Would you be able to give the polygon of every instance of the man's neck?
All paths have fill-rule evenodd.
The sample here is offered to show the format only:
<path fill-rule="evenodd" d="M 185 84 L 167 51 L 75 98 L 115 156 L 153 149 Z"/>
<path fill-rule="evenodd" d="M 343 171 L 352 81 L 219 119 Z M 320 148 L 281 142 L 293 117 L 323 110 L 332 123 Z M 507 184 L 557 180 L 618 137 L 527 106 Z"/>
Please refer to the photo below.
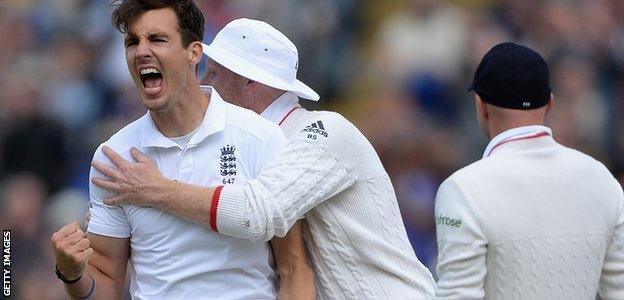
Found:
<path fill-rule="evenodd" d="M 183 93 L 171 109 L 164 111 L 150 111 L 153 121 L 160 132 L 167 137 L 178 137 L 183 136 L 189 133 L 199 126 L 202 122 L 209 104 L 210 98 L 210 94 L 204 95 L 198 85 Z"/>
<path fill-rule="evenodd" d="M 298 100 L 295 94 L 289 93 L 283 93 L 278 97 L 270 102 L 269 105 L 264 106 L 263 109 L 258 112 L 262 117 L 275 123 L 280 123 L 287 114 L 295 107 L 299 107 Z"/>
<path fill-rule="evenodd" d="M 485 104 L 489 112 L 488 128 L 490 139 L 501 133 L 513 128 L 536 125 L 543 125 L 545 121 L 545 117 L 549 109 L 550 105 L 535 109 L 527 110 L 508 109 L 506 108 L 497 107 L 493 105 Z"/>
<path fill-rule="evenodd" d="M 512 122 L 508 122 L 501 124 L 492 124 L 489 129 L 489 138 L 492 139 L 502 133 L 511 129 L 528 126 L 539 125 L 543 125 L 544 123 L 542 119 L 542 121 L 538 120 L 537 120 L 532 121 Z"/>

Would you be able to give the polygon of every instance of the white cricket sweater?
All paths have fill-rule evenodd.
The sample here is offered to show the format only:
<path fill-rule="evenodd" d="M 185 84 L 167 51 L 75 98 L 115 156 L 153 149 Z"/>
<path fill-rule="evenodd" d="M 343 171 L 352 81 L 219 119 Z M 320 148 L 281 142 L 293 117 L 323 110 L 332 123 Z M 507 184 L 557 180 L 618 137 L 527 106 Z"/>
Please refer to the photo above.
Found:
<path fill-rule="evenodd" d="M 604 299 L 624 299 L 624 198 L 621 186 L 601 163 L 586 155 L 558 144 L 549 134 L 550 130 L 542 125 L 514 128 L 494 138 L 486 150 L 484 158 L 456 172 L 441 185 L 436 201 L 437 236 L 438 242 L 438 287 L 436 293 L 440 299 L 595 299 L 597 292 Z"/>
<path fill-rule="evenodd" d="M 372 146 L 353 124 L 337 113 L 322 111 L 306 111 L 294 102 L 281 108 L 282 116 L 291 111 L 281 126 L 290 142 L 286 149 L 262 171 L 257 180 L 248 181 L 244 186 L 227 185 L 220 192 L 215 216 L 218 231 L 225 235 L 254 240 L 269 240 L 276 236 L 283 236 L 300 217 L 305 215 L 307 226 L 304 236 L 316 276 L 318 299 L 428 299 L 433 295 L 435 283 L 431 274 L 418 260 L 408 240 L 391 182 Z"/>

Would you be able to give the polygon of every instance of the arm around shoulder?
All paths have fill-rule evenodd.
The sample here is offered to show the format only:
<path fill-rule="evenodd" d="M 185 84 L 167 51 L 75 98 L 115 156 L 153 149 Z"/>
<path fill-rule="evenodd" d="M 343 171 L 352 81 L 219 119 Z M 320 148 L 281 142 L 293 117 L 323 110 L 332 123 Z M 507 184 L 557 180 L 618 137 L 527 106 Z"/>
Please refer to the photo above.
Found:
<path fill-rule="evenodd" d="M 242 186 L 225 185 L 213 202 L 217 228 L 220 233 L 230 236 L 255 240 L 269 240 L 276 236 L 284 236 L 297 220 L 315 206 L 351 186 L 359 177 L 361 161 L 361 151 L 357 137 L 353 135 L 355 129 L 352 124 L 336 114 L 328 114 L 329 117 L 322 115 L 318 118 L 311 118 L 310 125 L 299 130 L 298 134 L 291 140 L 284 150 L 263 169 L 257 179 L 249 181 Z"/>

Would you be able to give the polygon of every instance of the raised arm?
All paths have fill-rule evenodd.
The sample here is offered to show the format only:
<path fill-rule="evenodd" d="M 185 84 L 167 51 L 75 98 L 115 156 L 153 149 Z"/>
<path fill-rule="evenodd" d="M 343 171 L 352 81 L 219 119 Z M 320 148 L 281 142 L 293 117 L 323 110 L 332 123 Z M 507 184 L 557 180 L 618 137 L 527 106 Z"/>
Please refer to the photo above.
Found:
<path fill-rule="evenodd" d="M 52 244 L 56 254 L 57 270 L 66 281 L 75 282 L 64 285 L 69 296 L 73 299 L 121 299 L 124 283 L 129 252 L 129 238 L 112 238 L 86 233 L 79 228 L 78 222 L 74 222 L 64 227 L 52 235 Z"/>

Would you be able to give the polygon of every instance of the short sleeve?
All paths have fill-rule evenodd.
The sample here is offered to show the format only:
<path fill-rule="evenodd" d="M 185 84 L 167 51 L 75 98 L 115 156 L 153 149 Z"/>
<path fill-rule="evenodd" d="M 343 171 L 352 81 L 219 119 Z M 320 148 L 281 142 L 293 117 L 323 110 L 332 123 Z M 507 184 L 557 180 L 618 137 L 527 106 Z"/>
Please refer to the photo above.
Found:
<path fill-rule="evenodd" d="M 90 215 L 91 215 L 88 227 L 88 232 L 104 236 L 119 238 L 125 238 L 130 237 L 130 225 L 126 214 L 122 207 L 118 206 L 107 206 L 103 201 L 115 195 L 95 185 L 91 181 L 92 177 L 106 178 L 106 176 L 98 171 L 91 167 L 89 178 Z M 112 165 L 102 152 L 100 146 L 96 151 L 94 159 L 107 164 Z"/>
<path fill-rule="evenodd" d="M 487 239 L 480 225 L 479 219 L 472 204 L 457 182 L 451 177 L 440 185 L 436 199 L 435 210 L 438 250 L 438 263 L 437 270 L 439 279 L 436 296 L 445 299 L 480 299 L 484 297 L 484 281 L 486 273 L 486 251 Z"/>

